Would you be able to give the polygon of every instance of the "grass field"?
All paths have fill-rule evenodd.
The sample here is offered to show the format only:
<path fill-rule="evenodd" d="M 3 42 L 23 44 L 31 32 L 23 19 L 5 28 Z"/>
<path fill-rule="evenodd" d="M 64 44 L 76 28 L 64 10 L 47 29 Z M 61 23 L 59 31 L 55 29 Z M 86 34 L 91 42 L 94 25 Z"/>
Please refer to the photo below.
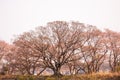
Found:
<path fill-rule="evenodd" d="M 1 74 L 0 79 L 1 80 L 120 80 L 120 73 L 94 73 L 92 74 L 88 74 L 74 75 L 64 76 L 60 77 L 52 76 L 32 76 L 28 75 L 28 76 L 17 75 L 15 76 L 11 75 L 10 77 L 10 75 L 6 75 L 2 76 Z"/>

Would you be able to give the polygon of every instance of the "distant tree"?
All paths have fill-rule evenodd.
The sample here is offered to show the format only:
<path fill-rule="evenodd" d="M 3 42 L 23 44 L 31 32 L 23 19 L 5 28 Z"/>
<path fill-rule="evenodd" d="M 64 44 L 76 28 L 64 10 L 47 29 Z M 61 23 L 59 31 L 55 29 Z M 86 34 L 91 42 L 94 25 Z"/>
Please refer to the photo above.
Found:
<path fill-rule="evenodd" d="M 4 41 L 0 40 L 0 62 L 1 70 L 0 68 L 1 73 L 0 71 L 1 74 L 5 74 L 5 71 L 4 66 L 5 62 L 3 62 L 4 58 L 7 53 L 9 49 L 9 44 Z"/>
<path fill-rule="evenodd" d="M 120 33 L 116 32 L 106 29 L 106 36 L 107 44 L 106 42 L 109 52 L 109 58 L 108 62 L 109 60 L 109 65 L 111 69 L 111 71 L 115 72 L 116 71 L 116 67 L 120 66 L 119 65 L 120 59 Z"/>
<path fill-rule="evenodd" d="M 4 41 L 0 40 L 0 61 L 2 59 L 4 55 L 7 50 L 7 46 L 8 44 Z"/>
<path fill-rule="evenodd" d="M 6 64 L 8 68 L 8 74 L 13 74 L 16 69 L 15 65 L 13 64 L 16 62 L 17 56 L 15 53 L 15 50 L 17 50 L 15 46 L 11 45 L 9 49 L 8 51 L 7 49 L 7 53 L 4 58 L 7 62 Z M 15 58 L 16 58 L 16 59 L 15 60 Z M 16 72 L 17 72 L 17 71 L 16 70 Z"/>
<path fill-rule="evenodd" d="M 49 43 L 50 47 L 48 49 L 45 55 L 44 54 L 44 59 L 43 59 L 46 66 L 53 70 L 55 76 L 56 75 L 61 75 L 60 71 L 61 67 L 67 63 L 77 60 L 80 58 L 78 53 L 77 52 L 78 47 L 77 44 L 79 41 L 80 36 L 82 33 L 84 27 L 83 24 L 75 22 L 73 22 L 70 24 L 66 22 L 62 21 L 56 21 L 54 22 L 48 23 L 47 27 L 51 28 L 50 29 L 49 31 L 51 31 L 50 33 L 49 40 L 50 38 Z M 46 33 L 48 32 L 47 30 Z"/>
<path fill-rule="evenodd" d="M 73 68 L 74 68 L 76 73 L 80 72 L 89 73 L 97 72 L 99 71 L 101 66 L 103 63 L 105 59 L 106 54 L 108 51 L 106 47 L 105 41 L 104 40 L 104 36 L 102 32 L 95 27 L 90 25 L 89 24 L 87 28 L 86 26 L 86 30 L 84 32 L 84 40 L 78 43 L 80 54 L 81 55 L 81 59 L 80 60 L 76 60 L 78 61 L 71 64 L 73 64 Z"/>
<path fill-rule="evenodd" d="M 103 63 L 105 59 L 106 53 L 109 51 L 106 49 L 106 45 L 104 40 L 104 36 L 102 32 L 100 30 L 96 29 L 93 27 L 93 29 L 89 29 L 91 30 L 86 33 L 87 35 L 87 42 L 84 44 L 86 45 L 81 48 L 82 52 L 81 54 L 83 57 L 84 62 L 86 67 L 84 67 L 85 71 L 84 69 L 85 73 L 89 73 L 98 72 L 99 71 L 101 66 Z"/>
<path fill-rule="evenodd" d="M 16 46 L 16 50 L 12 52 L 14 53 L 16 57 L 14 58 L 15 60 L 12 64 L 23 74 L 27 74 L 32 75 L 36 74 L 38 75 L 42 73 L 42 71 L 44 71 L 46 67 L 44 66 L 42 61 L 43 61 L 41 57 L 42 57 L 42 52 L 46 50 L 48 46 L 49 45 L 47 45 L 42 42 L 42 38 L 38 38 L 37 34 L 36 36 L 35 33 L 31 31 L 32 32 L 27 32 L 22 35 L 18 36 L 18 37 L 14 42 L 13 44 Z"/>

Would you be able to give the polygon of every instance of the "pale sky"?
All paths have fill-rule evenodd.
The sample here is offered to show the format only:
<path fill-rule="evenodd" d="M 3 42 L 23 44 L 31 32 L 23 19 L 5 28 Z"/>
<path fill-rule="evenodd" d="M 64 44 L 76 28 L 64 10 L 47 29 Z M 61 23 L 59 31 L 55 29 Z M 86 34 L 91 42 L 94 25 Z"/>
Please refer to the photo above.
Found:
<path fill-rule="evenodd" d="M 48 22 L 59 20 L 69 21 L 73 20 L 74 21 L 78 21 L 82 23 L 94 25 L 98 27 L 100 29 L 108 28 L 112 30 L 120 32 L 120 0 L 0 0 L 0 39 L 7 41 L 7 42 L 11 42 L 11 39 L 13 39 L 13 35 L 15 35 L 25 32 L 23 31 L 28 31 L 33 29 L 38 26 L 44 25 Z"/>

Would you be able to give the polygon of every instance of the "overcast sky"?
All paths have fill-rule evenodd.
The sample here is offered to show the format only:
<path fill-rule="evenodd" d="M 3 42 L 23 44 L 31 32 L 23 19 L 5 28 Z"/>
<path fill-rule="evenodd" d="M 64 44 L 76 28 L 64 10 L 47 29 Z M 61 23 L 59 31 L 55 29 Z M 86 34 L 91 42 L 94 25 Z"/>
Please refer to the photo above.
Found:
<path fill-rule="evenodd" d="M 33 29 L 38 26 L 45 25 L 47 22 L 59 20 L 70 21 L 72 20 L 82 22 L 80 23 L 84 23 L 93 25 L 97 26 L 100 29 L 108 28 L 115 31 L 120 31 L 120 0 L 0 0 L 0 39 L 4 40 L 8 42 L 11 42 L 11 40 L 13 37 L 13 35 L 16 35 L 21 33 L 25 31 L 29 31 L 29 30 Z"/>

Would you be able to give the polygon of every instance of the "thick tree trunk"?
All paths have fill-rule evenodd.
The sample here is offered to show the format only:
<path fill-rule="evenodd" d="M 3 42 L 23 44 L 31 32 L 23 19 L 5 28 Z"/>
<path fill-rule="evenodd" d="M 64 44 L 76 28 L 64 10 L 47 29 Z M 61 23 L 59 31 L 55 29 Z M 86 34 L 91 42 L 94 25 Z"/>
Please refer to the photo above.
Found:
<path fill-rule="evenodd" d="M 60 73 L 60 68 L 56 68 L 58 69 L 53 69 L 54 73 L 53 76 L 58 76 L 59 77 L 63 75 Z"/>

